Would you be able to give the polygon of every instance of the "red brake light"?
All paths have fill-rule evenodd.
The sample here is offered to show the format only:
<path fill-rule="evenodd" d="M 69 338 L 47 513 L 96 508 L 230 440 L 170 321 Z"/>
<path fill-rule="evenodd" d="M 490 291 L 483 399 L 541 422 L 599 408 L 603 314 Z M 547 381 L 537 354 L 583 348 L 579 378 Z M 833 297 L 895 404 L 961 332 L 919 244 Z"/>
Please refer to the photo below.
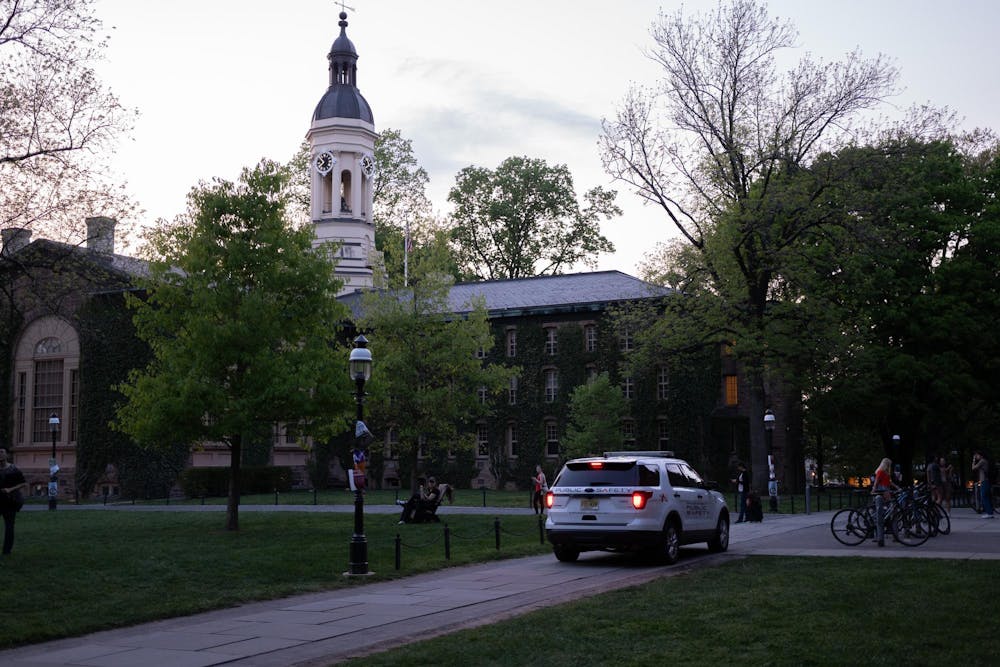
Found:
<path fill-rule="evenodd" d="M 652 495 L 652 492 L 648 491 L 634 491 L 632 494 L 632 505 L 636 510 L 640 510 L 644 509 L 649 499 Z"/>
<path fill-rule="evenodd" d="M 544 501 L 547 509 L 551 509 L 554 504 L 554 494 L 552 491 L 548 491 L 545 495 Z"/>
<path fill-rule="evenodd" d="M 589 463 L 590 468 L 595 469 L 602 469 L 603 467 L 603 462 L 599 461 L 593 461 Z"/>

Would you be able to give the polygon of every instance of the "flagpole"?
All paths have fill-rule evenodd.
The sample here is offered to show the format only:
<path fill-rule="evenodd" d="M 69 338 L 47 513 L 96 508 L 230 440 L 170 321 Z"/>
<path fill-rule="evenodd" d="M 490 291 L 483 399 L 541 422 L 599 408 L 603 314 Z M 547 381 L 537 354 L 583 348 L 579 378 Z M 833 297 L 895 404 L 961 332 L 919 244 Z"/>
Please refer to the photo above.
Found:
<path fill-rule="evenodd" d="M 409 221 L 407 221 L 405 227 L 404 250 L 404 287 L 408 287 L 408 257 L 410 246 L 410 230 Z"/>

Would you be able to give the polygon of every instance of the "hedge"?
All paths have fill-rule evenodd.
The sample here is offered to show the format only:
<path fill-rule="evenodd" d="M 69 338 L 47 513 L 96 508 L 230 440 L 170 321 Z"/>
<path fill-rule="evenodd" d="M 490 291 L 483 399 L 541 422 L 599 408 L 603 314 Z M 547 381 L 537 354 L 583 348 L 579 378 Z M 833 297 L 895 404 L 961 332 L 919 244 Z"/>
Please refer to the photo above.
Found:
<path fill-rule="evenodd" d="M 228 496 L 230 473 L 229 467 L 195 467 L 186 469 L 181 475 L 179 483 L 186 496 L 190 498 L 205 496 Z M 245 494 L 268 493 L 275 491 L 284 492 L 291 490 L 292 482 L 292 472 L 290 467 L 282 466 L 246 466 L 241 469 L 240 491 Z"/>

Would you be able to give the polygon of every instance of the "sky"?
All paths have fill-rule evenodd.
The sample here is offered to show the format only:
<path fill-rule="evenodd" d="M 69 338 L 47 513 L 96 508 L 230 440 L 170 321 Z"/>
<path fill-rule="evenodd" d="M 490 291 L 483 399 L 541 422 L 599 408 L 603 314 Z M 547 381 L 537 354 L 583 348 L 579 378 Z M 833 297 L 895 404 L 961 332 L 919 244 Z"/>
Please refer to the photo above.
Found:
<path fill-rule="evenodd" d="M 672 14 L 682 4 L 643 0 L 514 0 L 487 2 L 480 0 L 347 0 L 348 34 L 358 52 L 358 86 L 373 110 L 376 129 L 395 128 L 411 140 L 416 158 L 430 175 L 429 195 L 438 214 L 448 214 L 447 195 L 459 170 L 470 165 L 495 168 L 508 156 L 523 155 L 569 166 L 578 195 L 597 185 L 616 189 L 624 215 L 601 226 L 617 252 L 599 257 L 596 268 L 634 274 L 646 251 L 675 235 L 663 213 L 642 203 L 622 183 L 614 183 L 602 170 L 597 145 L 602 119 L 613 117 L 630 84 L 654 85 L 659 69 L 643 54 L 652 44 L 648 28 L 661 10 Z M 184 213 L 189 189 L 217 177 L 231 180 L 264 157 L 287 162 L 305 137 L 313 110 L 328 86 L 327 54 L 338 33 L 339 2 L 322 0 L 97 0 L 96 11 L 111 40 L 98 74 L 126 106 L 140 110 L 133 134 L 122 142 L 112 162 L 144 210 L 141 220 L 146 225 Z M 833 2 L 770 0 L 770 14 L 790 19 L 799 32 L 797 56 L 809 53 L 825 61 L 838 60 L 857 48 L 867 57 L 885 53 L 900 70 L 901 92 L 884 111 L 891 116 L 916 103 L 950 107 L 963 119 L 962 126 L 999 128 L 1000 88 L 995 68 L 1000 59 L 1000 3 L 993 0 L 840 0 Z M 688 0 L 685 12 L 714 8 L 714 0 Z"/>

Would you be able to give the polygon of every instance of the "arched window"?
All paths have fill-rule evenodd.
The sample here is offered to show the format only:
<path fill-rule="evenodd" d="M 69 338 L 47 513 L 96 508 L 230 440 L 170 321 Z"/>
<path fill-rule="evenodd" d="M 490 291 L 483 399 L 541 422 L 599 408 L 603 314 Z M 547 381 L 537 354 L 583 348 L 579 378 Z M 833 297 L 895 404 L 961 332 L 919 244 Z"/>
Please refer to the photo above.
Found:
<path fill-rule="evenodd" d="M 30 323 L 21 334 L 15 349 L 13 376 L 13 440 L 15 445 L 50 444 L 53 436 L 50 419 L 53 414 L 61 420 L 56 433 L 58 443 L 69 444 L 76 442 L 79 413 L 79 344 L 76 330 L 65 320 L 56 316 L 47 316 Z"/>

